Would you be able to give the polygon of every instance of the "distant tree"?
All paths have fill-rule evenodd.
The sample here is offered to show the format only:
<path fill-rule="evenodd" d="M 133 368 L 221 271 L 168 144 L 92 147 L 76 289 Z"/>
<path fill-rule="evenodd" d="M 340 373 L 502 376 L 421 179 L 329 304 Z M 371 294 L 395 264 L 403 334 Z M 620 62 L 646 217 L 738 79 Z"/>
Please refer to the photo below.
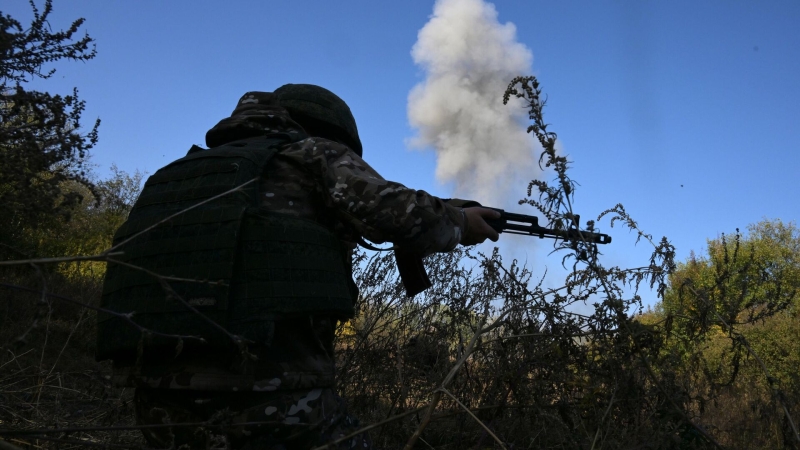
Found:
<path fill-rule="evenodd" d="M 45 66 L 60 60 L 87 61 L 95 56 L 94 40 L 87 35 L 79 39 L 74 37 L 84 22 L 82 18 L 75 20 L 66 31 L 52 32 L 47 18 L 52 11 L 52 0 L 47 0 L 41 13 L 32 0 L 33 20 L 27 28 L 10 16 L 0 12 L 0 217 L 0 243 L 12 243 L 23 229 L 37 226 L 47 218 L 57 217 L 66 218 L 83 197 L 79 190 L 66 190 L 62 188 L 64 181 L 76 182 L 91 190 L 95 188 L 86 175 L 85 165 L 89 150 L 97 143 L 99 118 L 88 132 L 82 132 L 80 119 L 86 103 L 78 98 L 77 89 L 65 96 L 25 89 L 23 85 L 35 79 L 49 79 L 56 70 Z"/>
<path fill-rule="evenodd" d="M 796 414 L 800 399 L 800 376 L 796 373 L 800 359 L 800 311 L 798 301 L 800 290 L 800 231 L 793 222 L 785 223 L 779 220 L 764 220 L 748 227 L 746 236 L 739 233 L 708 240 L 707 256 L 692 255 L 671 274 L 663 300 L 652 314 L 644 318 L 647 323 L 663 323 L 667 332 L 663 356 L 692 389 L 707 426 L 721 430 L 718 434 L 723 441 L 734 442 L 745 435 L 755 437 L 748 444 L 754 448 L 777 448 L 773 441 L 783 442 L 782 448 L 795 448 L 800 439 Z"/>
<path fill-rule="evenodd" d="M 674 315 L 688 335 L 705 333 L 710 329 L 756 322 L 792 306 L 800 289 L 800 232 L 794 223 L 786 224 L 779 220 L 764 220 L 747 228 L 749 232 L 744 238 L 738 231 L 734 236 L 724 236 L 708 241 L 708 255 L 698 257 L 693 253 L 685 263 L 680 263 L 669 279 L 669 287 L 666 292 L 661 307 L 664 313 Z"/>
<path fill-rule="evenodd" d="M 110 178 L 99 180 L 92 178 L 94 188 L 91 192 L 86 186 L 78 182 L 66 181 L 61 188 L 64 193 L 75 192 L 83 199 L 72 208 L 69 221 L 52 221 L 47 227 L 27 228 L 19 234 L 23 242 L 35 242 L 38 257 L 54 257 L 99 254 L 111 246 L 113 235 L 126 219 L 140 191 L 144 174 L 138 171 L 130 174 L 112 165 Z M 66 264 L 61 265 L 60 272 L 71 277 L 88 275 L 87 270 L 91 270 L 93 280 L 99 278 L 105 273 L 105 263 L 98 261 Z"/>

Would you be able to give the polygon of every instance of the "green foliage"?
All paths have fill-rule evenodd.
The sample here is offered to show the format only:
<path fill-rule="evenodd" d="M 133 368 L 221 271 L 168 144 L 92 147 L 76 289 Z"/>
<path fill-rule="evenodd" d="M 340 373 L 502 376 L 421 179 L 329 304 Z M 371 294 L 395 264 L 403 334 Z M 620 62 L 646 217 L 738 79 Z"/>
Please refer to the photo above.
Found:
<path fill-rule="evenodd" d="M 685 380 L 696 406 L 708 424 L 717 430 L 724 442 L 739 442 L 747 435 L 755 448 L 768 448 L 778 442 L 789 444 L 798 441 L 797 425 L 791 413 L 800 403 L 800 376 L 796 373 L 800 360 L 800 319 L 798 315 L 797 294 L 800 287 L 800 232 L 794 224 L 775 220 L 764 220 L 748 227 L 748 234 L 743 236 L 737 231 L 732 238 L 724 235 L 708 241 L 707 256 L 697 256 L 693 252 L 686 262 L 680 263 L 670 277 L 663 301 L 643 321 L 662 325 L 664 345 L 660 357 L 664 361 L 672 361 L 677 378 Z"/>
<path fill-rule="evenodd" d="M 744 237 L 737 231 L 732 240 L 725 235 L 708 241 L 708 255 L 699 257 L 693 253 L 685 263 L 678 264 L 676 271 L 669 277 L 669 285 L 660 308 L 665 315 L 673 317 L 676 334 L 688 340 L 694 340 L 707 335 L 713 329 L 719 330 L 766 319 L 781 311 L 794 306 L 800 286 L 800 232 L 794 223 L 785 224 L 779 220 L 765 220 L 748 227 L 749 234 Z"/>
<path fill-rule="evenodd" d="M 87 153 L 97 142 L 99 118 L 92 129 L 82 135 L 80 121 L 86 104 L 77 96 L 77 89 L 65 96 L 26 90 L 23 85 L 34 79 L 48 79 L 55 73 L 55 69 L 44 69 L 45 65 L 62 60 L 87 61 L 96 55 L 92 39 L 87 35 L 79 39 L 74 37 L 85 20 L 78 19 L 65 31 L 52 32 L 48 20 L 52 7 L 52 0 L 47 0 L 41 14 L 31 0 L 34 18 L 27 28 L 10 16 L 0 13 L 0 214 L 5 219 L 0 224 L 0 242 L 10 246 L 24 229 L 46 224 L 48 218 L 58 215 L 68 219 L 70 212 L 93 187 L 85 172 Z M 61 189 L 66 180 L 83 185 L 86 189 Z"/>
<path fill-rule="evenodd" d="M 2 299 L 0 303 L 0 423 L 2 428 L 69 426 L 92 427 L 132 423 L 133 412 L 130 391 L 113 389 L 109 377 L 110 365 L 94 361 L 95 331 L 95 312 L 90 306 L 99 304 L 105 263 L 93 261 L 75 262 L 56 264 L 21 265 L 14 267 L 0 267 L 0 276 Z M 56 217 L 43 226 L 22 228 L 16 243 L 41 256 L 96 254 L 108 248 L 115 230 L 124 220 L 140 187 L 142 174 L 129 175 L 113 168 L 114 175 L 110 179 L 94 181 L 98 198 L 81 183 L 65 182 L 61 187 L 62 191 L 77 190 L 84 198 L 72 207 L 69 222 Z M 127 444 L 128 448 L 143 448 L 140 432 L 81 434 L 80 440 L 110 445 Z M 24 445 L 22 440 L 19 445 L 24 448 L 62 448 L 57 444 L 43 442 L 35 446 Z M 33 291 L 9 289 L 9 285 L 22 286 Z M 48 297 L 44 293 L 54 294 L 58 297 Z"/>
<path fill-rule="evenodd" d="M 137 171 L 132 175 L 120 170 L 113 165 L 111 178 L 92 182 L 94 187 L 91 191 L 84 184 L 72 181 L 64 182 L 61 186 L 62 192 L 75 191 L 82 199 L 69 210 L 70 220 L 50 220 L 47 227 L 35 227 L 27 228 L 21 233 L 19 242 L 24 242 L 40 257 L 79 256 L 99 254 L 111 246 L 113 235 L 125 220 L 142 186 L 143 174 Z M 62 275 L 75 278 L 88 277 L 99 280 L 105 274 L 105 262 L 100 261 L 64 262 L 57 269 Z"/>
<path fill-rule="evenodd" d="M 17 246 L 12 249 L 19 259 L 26 259 L 31 256 L 46 257 L 81 256 L 98 254 L 109 248 L 115 231 L 125 220 L 140 189 L 143 176 L 140 172 L 130 175 L 112 166 L 113 176 L 108 179 L 95 181 L 94 193 L 80 183 L 66 182 L 61 186 L 62 191 L 77 190 L 82 197 L 82 201 L 72 207 L 69 213 L 72 220 L 66 221 L 52 217 L 45 226 L 22 228 L 17 238 Z M 69 261 L 57 264 L 0 266 L 0 282 L 35 288 L 41 287 L 61 295 L 74 295 L 78 298 L 89 297 L 81 302 L 94 305 L 98 299 L 91 297 L 99 293 L 105 271 L 105 261 Z M 24 321 L 13 321 L 14 327 L 4 321 L 32 315 L 41 318 L 43 311 L 35 311 L 36 295 L 31 296 L 20 292 L 9 292 L 0 307 L 5 308 L 0 315 L 0 329 L 7 333 L 0 334 L 0 349 L 9 339 L 14 340 L 23 332 L 15 329 L 20 325 L 23 331 L 29 324 Z M 38 308 L 47 311 L 54 305 L 38 300 Z"/>

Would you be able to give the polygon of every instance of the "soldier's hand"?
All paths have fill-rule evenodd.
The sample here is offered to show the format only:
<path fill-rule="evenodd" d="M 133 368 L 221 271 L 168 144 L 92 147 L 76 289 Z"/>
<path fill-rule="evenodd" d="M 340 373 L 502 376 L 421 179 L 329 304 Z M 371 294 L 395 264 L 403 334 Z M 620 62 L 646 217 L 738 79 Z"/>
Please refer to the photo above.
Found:
<path fill-rule="evenodd" d="M 499 238 L 499 234 L 491 226 L 486 223 L 485 219 L 489 218 L 496 219 L 500 217 L 500 212 L 488 208 L 478 207 L 463 208 L 466 223 L 466 232 L 462 235 L 461 244 L 466 246 L 478 244 L 483 242 L 488 238 L 495 243 Z"/>

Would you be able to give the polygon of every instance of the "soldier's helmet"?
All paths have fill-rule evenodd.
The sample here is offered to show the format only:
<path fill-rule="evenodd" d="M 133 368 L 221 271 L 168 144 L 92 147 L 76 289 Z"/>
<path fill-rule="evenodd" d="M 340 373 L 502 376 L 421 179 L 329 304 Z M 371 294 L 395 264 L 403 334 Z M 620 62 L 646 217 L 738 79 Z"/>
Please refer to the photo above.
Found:
<path fill-rule="evenodd" d="M 347 104 L 339 97 L 330 91 L 319 86 L 308 84 L 287 84 L 274 91 L 281 106 L 287 110 L 292 118 L 307 130 L 310 134 L 340 142 L 348 146 L 360 156 L 362 155 L 362 145 L 358 133 L 355 120 Z"/>

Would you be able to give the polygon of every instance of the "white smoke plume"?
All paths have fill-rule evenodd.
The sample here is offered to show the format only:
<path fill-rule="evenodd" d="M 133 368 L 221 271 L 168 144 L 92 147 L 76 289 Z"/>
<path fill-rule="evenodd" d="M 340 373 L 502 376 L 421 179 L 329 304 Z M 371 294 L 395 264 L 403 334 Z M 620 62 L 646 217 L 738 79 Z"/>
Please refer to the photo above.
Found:
<path fill-rule="evenodd" d="M 512 77 L 531 74 L 532 53 L 526 46 L 516 41 L 516 28 L 513 23 L 499 24 L 495 6 L 480 0 L 437 0 L 430 20 L 419 32 L 411 53 L 415 63 L 425 70 L 426 79 L 412 89 L 408 98 L 408 115 L 410 124 L 418 130 L 418 135 L 408 142 L 412 148 L 433 148 L 437 154 L 436 177 L 441 182 L 454 182 L 456 197 L 474 199 L 486 205 L 508 206 L 523 196 L 525 183 L 535 177 L 534 150 L 539 144 L 525 132 L 527 113 L 521 103 L 503 105 L 502 96 Z"/>

